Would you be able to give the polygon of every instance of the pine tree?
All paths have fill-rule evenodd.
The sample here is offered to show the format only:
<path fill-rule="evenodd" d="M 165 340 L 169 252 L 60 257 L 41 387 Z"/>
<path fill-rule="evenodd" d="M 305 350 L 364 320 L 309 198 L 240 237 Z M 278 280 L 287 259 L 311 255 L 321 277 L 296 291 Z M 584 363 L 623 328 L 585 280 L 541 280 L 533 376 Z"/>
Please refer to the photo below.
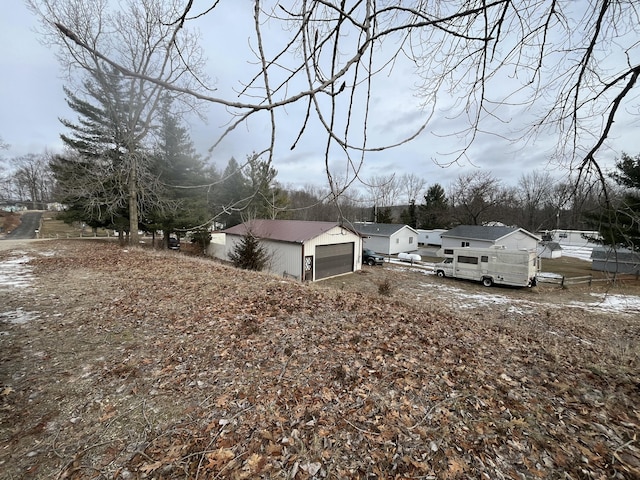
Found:
<path fill-rule="evenodd" d="M 424 196 L 424 204 L 419 206 L 419 226 L 426 229 L 445 228 L 449 226 L 450 220 L 448 213 L 449 205 L 443 188 L 440 184 L 436 183 L 429 188 Z"/>
<path fill-rule="evenodd" d="M 97 73 L 83 84 L 87 98 L 83 99 L 65 87 L 67 105 L 80 116 L 77 122 L 61 119 L 61 123 L 70 130 L 70 134 L 61 134 L 61 140 L 75 153 L 57 157 L 52 166 L 62 199 L 78 214 L 82 211 L 87 223 L 97 223 L 132 230 L 132 235 L 137 236 L 139 212 L 149 209 L 155 200 L 155 182 L 148 172 L 147 155 L 142 143 L 148 131 L 148 126 L 139 121 L 139 107 L 129 93 L 132 87 L 131 80 L 126 80 L 117 71 Z M 128 218 L 128 227 L 123 225 L 121 218 Z"/>
<path fill-rule="evenodd" d="M 585 215 L 589 224 L 599 231 L 604 244 L 616 247 L 625 247 L 635 251 L 640 251 L 640 154 L 633 157 L 623 152 L 621 160 L 616 163 L 616 171 L 609 176 L 623 189 L 618 198 L 613 198 L 608 206 L 597 213 Z"/>
<path fill-rule="evenodd" d="M 248 270 L 260 271 L 264 269 L 268 261 L 268 254 L 265 248 L 260 244 L 259 239 L 254 236 L 251 232 L 247 232 L 237 244 L 229 255 L 232 262 L 236 267 Z"/>
<path fill-rule="evenodd" d="M 171 99 L 167 96 L 163 99 L 160 115 L 160 125 L 156 133 L 157 139 L 154 150 L 152 171 L 159 181 L 163 199 L 144 219 L 149 230 L 163 230 L 165 234 L 164 242 L 168 245 L 168 237 L 170 233 L 197 230 L 202 248 L 206 247 L 210 219 L 206 194 L 209 185 L 217 179 L 215 169 L 205 169 L 205 165 L 196 151 L 187 130 L 181 124 L 180 118 L 171 111 Z"/>

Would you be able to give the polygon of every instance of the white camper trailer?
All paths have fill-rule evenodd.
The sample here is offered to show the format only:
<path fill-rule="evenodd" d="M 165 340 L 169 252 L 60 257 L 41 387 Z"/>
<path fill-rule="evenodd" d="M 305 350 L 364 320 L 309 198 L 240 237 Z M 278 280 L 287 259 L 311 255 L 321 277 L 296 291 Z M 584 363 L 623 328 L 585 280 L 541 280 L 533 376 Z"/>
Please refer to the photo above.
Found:
<path fill-rule="evenodd" d="M 438 276 L 443 276 L 479 281 L 488 287 L 494 284 L 499 285 L 522 286 L 535 286 L 538 263 L 535 250 L 510 250 L 498 247 L 490 248 L 463 248 L 447 249 L 446 259 L 442 262 L 436 264 L 434 269 Z"/>

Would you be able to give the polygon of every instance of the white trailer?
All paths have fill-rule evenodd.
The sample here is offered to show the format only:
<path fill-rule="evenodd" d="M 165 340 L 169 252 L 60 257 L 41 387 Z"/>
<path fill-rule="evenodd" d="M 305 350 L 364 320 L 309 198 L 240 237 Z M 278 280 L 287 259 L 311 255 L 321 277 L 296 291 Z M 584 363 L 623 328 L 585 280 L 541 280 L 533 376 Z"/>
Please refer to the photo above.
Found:
<path fill-rule="evenodd" d="M 461 248 L 454 248 L 452 253 L 447 251 L 447 258 L 442 262 L 436 264 L 434 270 L 438 276 L 480 281 L 487 287 L 494 285 L 527 286 L 535 286 L 538 267 L 537 255 L 535 250 L 509 250 L 502 248 L 474 248 L 465 247 Z"/>

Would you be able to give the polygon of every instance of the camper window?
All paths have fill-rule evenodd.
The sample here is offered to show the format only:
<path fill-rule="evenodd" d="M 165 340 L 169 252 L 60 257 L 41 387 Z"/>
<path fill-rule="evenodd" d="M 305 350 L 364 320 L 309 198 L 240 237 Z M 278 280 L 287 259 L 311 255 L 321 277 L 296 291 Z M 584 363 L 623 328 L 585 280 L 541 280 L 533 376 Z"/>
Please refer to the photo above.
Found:
<path fill-rule="evenodd" d="M 486 263 L 488 262 L 488 256 L 481 256 L 481 262 Z"/>
<path fill-rule="evenodd" d="M 458 261 L 459 263 L 476 264 L 477 266 L 478 262 L 478 257 L 462 256 L 458 256 Z"/>

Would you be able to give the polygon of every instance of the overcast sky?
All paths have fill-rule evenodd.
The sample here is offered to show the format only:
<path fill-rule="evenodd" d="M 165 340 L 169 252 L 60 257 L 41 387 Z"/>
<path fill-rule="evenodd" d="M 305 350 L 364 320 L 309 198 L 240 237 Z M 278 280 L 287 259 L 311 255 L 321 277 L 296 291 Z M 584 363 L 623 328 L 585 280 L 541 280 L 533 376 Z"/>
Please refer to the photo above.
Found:
<path fill-rule="evenodd" d="M 61 150 L 60 133 L 64 132 L 58 117 L 74 119 L 76 115 L 66 106 L 63 90 L 64 80 L 53 50 L 41 45 L 34 30 L 37 24 L 33 15 L 20 0 L 11 0 L 10 6 L 4 6 L 0 21 L 0 55 L 3 73 L 0 77 L 0 138 L 11 147 L 0 154 L 7 159 L 30 153 Z M 416 140 L 400 148 L 367 155 L 362 173 L 363 178 L 382 175 L 412 173 L 425 179 L 428 185 L 439 183 L 446 187 L 460 174 L 478 170 L 489 171 L 508 184 L 515 184 L 522 173 L 534 170 L 549 170 L 560 177 L 564 172 L 548 162 L 556 138 L 551 136 L 539 138 L 529 144 L 513 143 L 498 135 L 512 137 L 509 125 L 494 124 L 496 135 L 480 135 L 469 153 L 470 160 L 446 167 L 437 164 L 447 164 L 453 157 L 445 155 L 459 148 L 461 142 L 454 137 L 441 135 L 457 130 L 458 120 L 448 118 L 446 111 L 437 110 L 430 124 Z M 249 63 L 248 33 L 241 28 L 245 23 L 250 30 L 250 24 L 251 2 L 223 2 L 227 9 L 202 21 L 199 26 L 203 31 L 203 46 L 209 61 L 208 72 L 221 92 L 227 92 L 255 72 L 255 66 Z M 309 184 L 324 185 L 324 137 L 318 134 L 317 125 L 311 125 L 295 150 L 289 150 L 299 128 L 304 109 L 292 107 L 278 116 L 282 131 L 279 135 L 275 163 L 280 183 L 295 188 Z M 400 65 L 386 81 L 382 77 L 373 96 L 373 119 L 369 133 L 374 143 L 394 141 L 410 132 L 423 122 L 427 114 L 415 108 L 418 101 L 411 90 L 416 80 Z M 222 170 L 231 156 L 241 161 L 255 150 L 262 150 L 269 127 L 268 123 L 255 120 L 243 126 L 212 154 L 212 159 Z M 219 109 L 209 108 L 207 125 L 191 118 L 189 125 L 191 136 L 198 150 L 204 155 L 221 130 L 225 119 Z M 623 151 L 634 155 L 640 152 L 637 123 L 633 125 L 616 124 L 610 147 L 603 152 L 608 166 Z M 346 160 L 338 155 L 331 160 L 336 172 L 340 171 Z M 523 112 L 513 111 L 514 122 Z M 214 38 L 206 34 L 214 30 L 219 34 Z"/>

